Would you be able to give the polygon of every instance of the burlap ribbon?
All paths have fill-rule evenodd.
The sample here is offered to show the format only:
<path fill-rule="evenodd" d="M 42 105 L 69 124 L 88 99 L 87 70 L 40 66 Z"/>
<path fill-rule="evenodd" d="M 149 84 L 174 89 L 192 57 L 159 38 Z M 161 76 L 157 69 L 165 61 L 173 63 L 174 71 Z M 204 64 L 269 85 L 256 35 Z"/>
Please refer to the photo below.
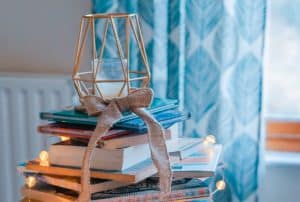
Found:
<path fill-rule="evenodd" d="M 90 188 L 90 166 L 93 159 L 93 152 L 97 145 L 97 143 L 101 138 L 113 125 L 116 122 L 122 117 L 122 112 L 129 110 L 139 116 L 146 124 L 148 128 L 148 137 L 152 160 L 158 171 L 158 174 L 160 178 L 160 189 L 163 194 L 167 196 L 171 189 L 172 172 L 168 153 L 166 147 L 163 128 L 160 125 L 144 108 L 148 107 L 152 101 L 153 93 L 151 89 L 147 88 L 143 88 L 132 91 L 128 96 L 109 100 L 111 101 L 105 101 L 99 97 L 93 96 L 87 96 L 83 98 L 83 106 L 89 115 L 98 115 L 98 122 L 95 131 L 90 139 L 84 155 L 82 166 L 81 183 L 82 188 L 78 200 L 80 202 L 89 202 L 91 197 Z"/>

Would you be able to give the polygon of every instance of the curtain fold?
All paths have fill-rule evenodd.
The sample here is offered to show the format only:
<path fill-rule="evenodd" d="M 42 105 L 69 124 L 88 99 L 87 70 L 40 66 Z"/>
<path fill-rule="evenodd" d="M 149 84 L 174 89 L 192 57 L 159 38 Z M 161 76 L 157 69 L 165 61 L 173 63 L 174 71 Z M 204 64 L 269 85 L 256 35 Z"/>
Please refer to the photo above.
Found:
<path fill-rule="evenodd" d="M 142 25 L 143 35 L 152 73 L 152 86 L 155 92 L 156 96 L 174 98 L 179 98 L 181 107 L 192 113 L 192 119 L 185 123 L 183 128 L 185 136 L 197 137 L 208 134 L 214 134 L 218 142 L 224 145 L 223 159 L 226 166 L 224 173 L 226 180 L 230 186 L 231 196 L 227 196 L 219 201 L 256 201 L 256 192 L 258 185 L 258 168 L 260 160 L 260 142 L 261 136 L 260 131 L 262 99 L 262 67 L 266 13 L 266 0 L 143 0 L 93 0 L 93 12 L 101 13 L 108 12 L 135 12 L 139 14 Z M 133 54 L 131 58 L 133 64 L 138 67 L 140 62 Z M 100 38 L 96 43 L 101 43 Z M 96 32 L 97 36 L 102 32 Z"/>

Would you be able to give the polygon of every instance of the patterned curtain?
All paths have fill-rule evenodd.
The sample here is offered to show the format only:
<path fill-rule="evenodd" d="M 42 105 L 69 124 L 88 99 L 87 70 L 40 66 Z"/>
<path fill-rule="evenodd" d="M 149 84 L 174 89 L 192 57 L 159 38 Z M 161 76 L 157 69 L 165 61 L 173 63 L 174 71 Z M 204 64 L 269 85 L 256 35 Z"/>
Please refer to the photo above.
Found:
<path fill-rule="evenodd" d="M 223 159 L 226 167 L 224 173 L 226 179 L 232 193 L 219 201 L 253 201 L 257 199 L 256 192 L 258 185 L 258 168 L 260 160 L 260 147 L 261 134 L 260 130 L 262 98 L 262 60 L 264 43 L 266 0 L 118 0 L 93 0 L 93 12 L 101 13 L 106 12 L 135 12 L 139 14 L 141 20 L 143 33 L 152 73 L 152 85 L 157 96 L 163 97 L 176 98 L 180 99 L 181 107 L 192 113 L 192 119 L 186 122 L 184 126 L 184 135 L 189 136 L 201 136 L 205 134 L 214 134 L 218 142 L 224 145 Z"/>

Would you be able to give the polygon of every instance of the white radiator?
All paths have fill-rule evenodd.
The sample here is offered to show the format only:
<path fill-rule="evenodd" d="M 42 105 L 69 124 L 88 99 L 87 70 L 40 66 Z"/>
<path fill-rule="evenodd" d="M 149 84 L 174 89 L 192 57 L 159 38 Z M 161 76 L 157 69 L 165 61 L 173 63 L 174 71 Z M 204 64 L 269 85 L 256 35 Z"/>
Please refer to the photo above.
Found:
<path fill-rule="evenodd" d="M 69 77 L 63 76 L 48 76 L 38 75 L 16 74 L 6 74 L 0 73 L 0 163 L 0 202 L 17 202 L 20 198 L 20 188 L 23 184 L 23 180 L 16 170 L 16 166 L 20 163 L 38 156 L 39 151 L 47 147 L 47 139 L 43 136 L 37 133 L 37 125 L 42 122 L 39 119 L 39 111 L 61 108 L 71 104 L 73 92 L 72 85 Z"/>

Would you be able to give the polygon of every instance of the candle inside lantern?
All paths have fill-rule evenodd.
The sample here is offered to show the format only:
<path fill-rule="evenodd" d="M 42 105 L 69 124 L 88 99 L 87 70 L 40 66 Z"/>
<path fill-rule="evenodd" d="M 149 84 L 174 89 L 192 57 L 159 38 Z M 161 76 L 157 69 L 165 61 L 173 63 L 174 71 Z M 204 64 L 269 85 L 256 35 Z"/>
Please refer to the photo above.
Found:
<path fill-rule="evenodd" d="M 128 93 L 127 85 L 125 81 L 121 81 L 121 80 L 125 80 L 125 75 L 127 73 L 127 61 L 126 59 L 122 59 L 123 64 L 125 68 L 125 74 L 123 72 L 121 60 L 118 58 L 114 58 L 110 59 L 104 59 L 100 60 L 99 66 L 99 70 L 97 71 L 96 78 L 97 82 L 96 84 L 100 90 L 102 95 L 105 99 L 111 99 L 113 98 L 126 96 Z M 94 67 L 96 68 L 98 63 L 98 59 L 94 59 Z M 123 89 L 121 93 L 120 92 L 123 87 Z"/>

